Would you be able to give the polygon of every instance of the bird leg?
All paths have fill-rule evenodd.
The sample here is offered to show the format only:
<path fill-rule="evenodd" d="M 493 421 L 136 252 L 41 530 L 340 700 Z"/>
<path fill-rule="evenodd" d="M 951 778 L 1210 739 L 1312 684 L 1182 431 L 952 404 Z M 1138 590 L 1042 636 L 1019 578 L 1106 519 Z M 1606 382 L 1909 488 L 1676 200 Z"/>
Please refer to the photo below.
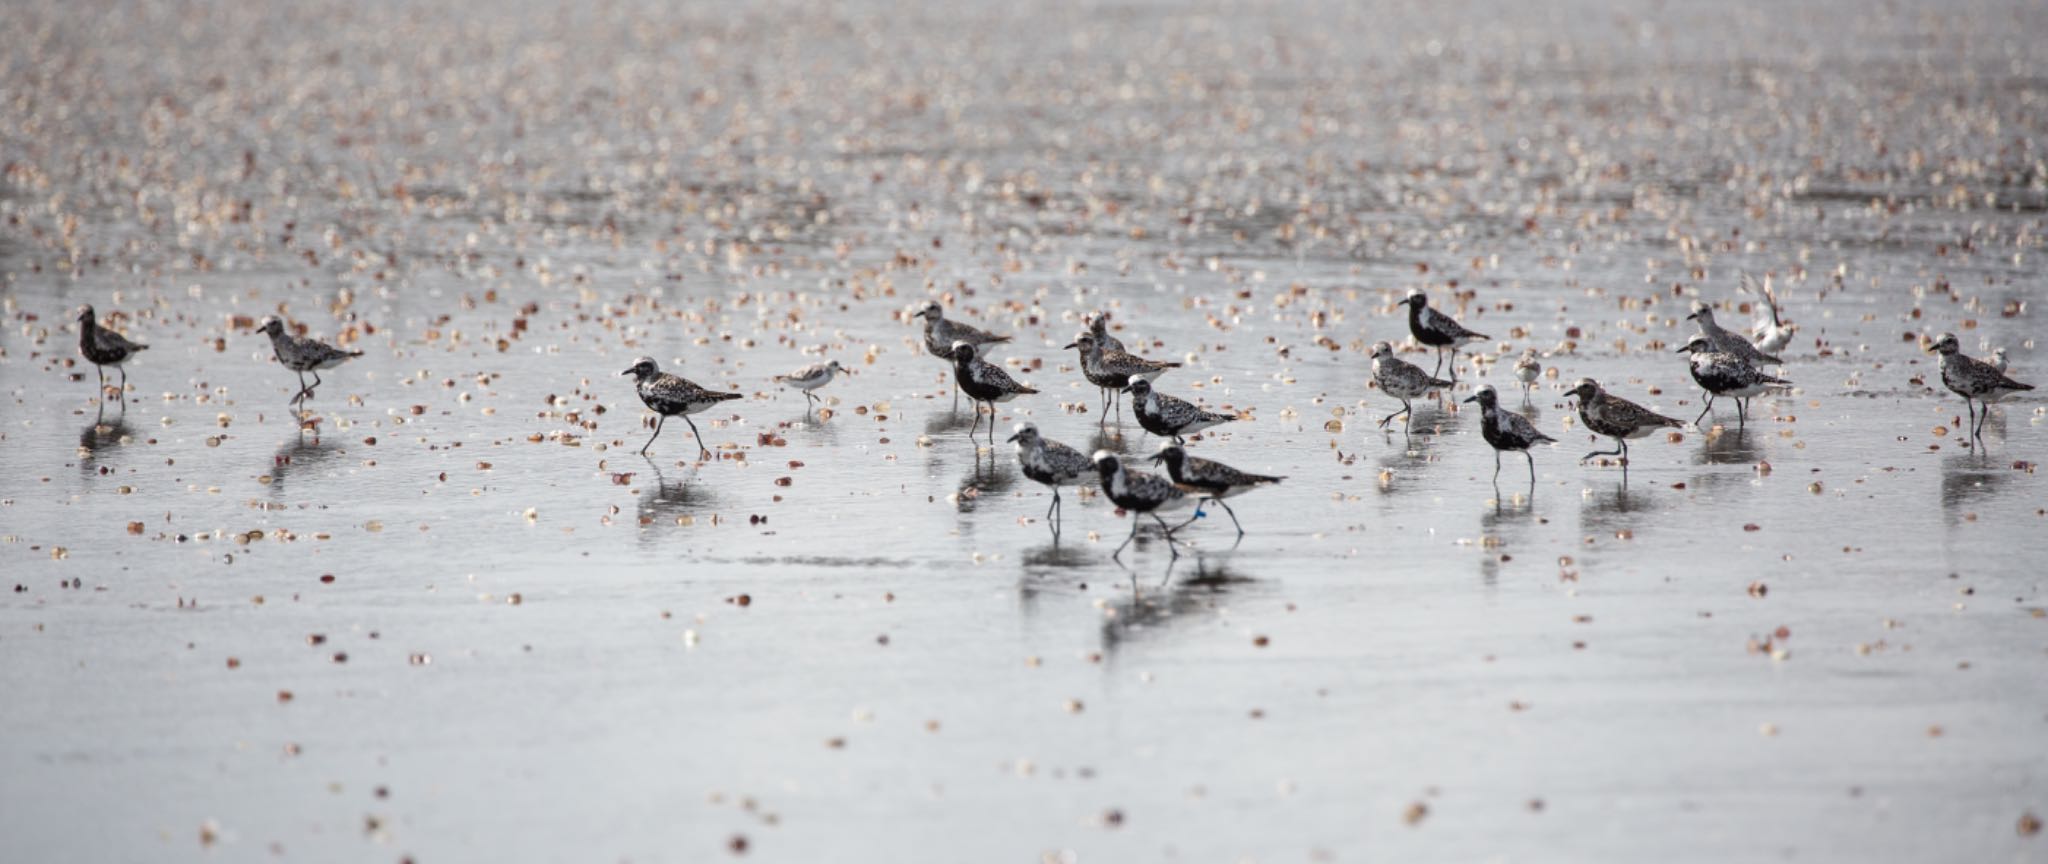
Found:
<path fill-rule="evenodd" d="M 1713 401 L 1713 395 L 1708 393 L 1705 400 L 1705 404 L 1702 411 L 1693 424 L 1697 427 L 1711 410 Z"/>
<path fill-rule="evenodd" d="M 640 451 L 640 455 L 645 456 L 652 443 L 659 435 L 665 422 L 665 415 L 658 415 L 657 424 L 656 428 L 653 433 Z"/>
<path fill-rule="evenodd" d="M 1457 345 L 1454 343 L 1449 349 L 1449 363 L 1450 381 L 1454 386 L 1457 382 Z"/>
<path fill-rule="evenodd" d="M 1501 469 L 1501 462 L 1499 450 L 1495 449 L 1496 461 L 1496 470 L 1493 478 L 1496 484 L 1497 484 L 1498 475 Z"/>
<path fill-rule="evenodd" d="M 1401 410 L 1391 413 L 1378 422 L 1379 428 L 1384 428 L 1396 417 L 1402 416 L 1410 413 L 1411 409 L 1410 403 L 1406 400 L 1402 400 L 1403 408 Z"/>
<path fill-rule="evenodd" d="M 1222 506 L 1233 521 L 1233 526 L 1236 527 L 1238 536 L 1240 539 L 1246 534 L 1234 513 L 1234 512 L 1223 499 L 1209 499 Z"/>
<path fill-rule="evenodd" d="M 1131 514 L 1132 528 L 1130 533 L 1125 541 L 1113 552 L 1112 559 L 1120 561 L 1120 553 L 1135 539 L 1139 525 L 1136 513 Z"/>
<path fill-rule="evenodd" d="M 1616 450 L 1606 451 L 1595 450 L 1586 454 L 1578 461 L 1582 464 L 1591 459 L 1598 456 L 1625 456 L 1626 443 L 1617 437 L 1616 441 L 1619 445 Z"/>
<path fill-rule="evenodd" d="M 700 460 L 708 460 L 712 455 L 710 451 L 702 444 L 701 435 L 694 423 L 687 415 L 683 415 L 686 422 L 692 430 L 694 438 L 700 446 Z"/>
<path fill-rule="evenodd" d="M 1535 484 L 1535 476 L 1533 462 L 1533 455 L 1526 450 L 1523 450 L 1525 457 L 1528 461 L 1530 484 L 1532 492 Z"/>
<path fill-rule="evenodd" d="M 1172 558 L 1177 560 L 1179 556 L 1178 548 L 1178 542 L 1173 535 L 1173 531 L 1156 512 L 1150 514 L 1164 531 L 1164 535 L 1169 544 L 1169 549 L 1172 554 Z"/>

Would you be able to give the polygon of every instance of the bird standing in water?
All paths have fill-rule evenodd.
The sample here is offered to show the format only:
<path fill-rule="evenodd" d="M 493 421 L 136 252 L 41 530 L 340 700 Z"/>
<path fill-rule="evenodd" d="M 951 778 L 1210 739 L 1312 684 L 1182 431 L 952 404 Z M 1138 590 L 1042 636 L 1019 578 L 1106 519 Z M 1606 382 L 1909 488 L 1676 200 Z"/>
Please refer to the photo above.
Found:
<path fill-rule="evenodd" d="M 1495 450 L 1496 470 L 1494 477 L 1496 485 L 1501 466 L 1500 452 L 1505 451 L 1522 452 L 1529 463 L 1530 481 L 1532 490 L 1535 482 L 1533 457 L 1528 450 L 1537 443 L 1557 443 L 1554 439 L 1540 432 L 1526 417 L 1498 406 L 1497 393 L 1491 385 L 1484 385 L 1463 402 L 1477 402 L 1482 410 L 1482 434 L 1485 441 Z"/>
<path fill-rule="evenodd" d="M 656 412 L 659 418 L 654 432 L 639 452 L 643 457 L 659 435 L 668 416 L 682 416 L 700 447 L 699 460 L 709 459 L 712 454 L 703 444 L 700 433 L 689 416 L 703 411 L 721 402 L 742 398 L 743 394 L 708 390 L 679 376 L 661 371 L 653 358 L 643 357 L 619 374 L 635 376 L 637 394 L 646 406 Z"/>
<path fill-rule="evenodd" d="M 119 333 L 99 325 L 94 307 L 87 305 L 81 309 L 78 316 L 79 328 L 79 352 L 86 360 L 94 364 L 98 373 L 100 400 L 104 403 L 107 387 L 104 372 L 105 367 L 114 366 L 120 374 L 118 390 L 121 395 L 119 401 L 125 411 L 126 377 L 124 364 L 137 353 L 148 349 L 148 345 L 132 341 Z"/>

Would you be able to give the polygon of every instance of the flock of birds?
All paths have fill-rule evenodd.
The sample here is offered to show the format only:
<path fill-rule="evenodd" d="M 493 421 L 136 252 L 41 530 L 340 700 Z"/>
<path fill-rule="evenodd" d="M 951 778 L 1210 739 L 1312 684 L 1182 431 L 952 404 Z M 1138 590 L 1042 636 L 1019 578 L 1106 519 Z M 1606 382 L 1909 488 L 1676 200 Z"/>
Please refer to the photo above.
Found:
<path fill-rule="evenodd" d="M 1131 533 L 1112 555 L 1116 560 L 1138 535 L 1143 515 L 1157 523 L 1178 559 L 1177 531 L 1200 517 L 1211 502 L 1224 508 L 1242 540 L 1245 532 L 1226 499 L 1281 482 L 1285 478 L 1251 473 L 1185 451 L 1188 436 L 1240 418 L 1159 391 L 1152 382 L 1182 363 L 1141 358 L 1110 332 L 1109 312 L 1086 317 L 1087 328 L 1065 347 L 1077 351 L 1083 377 L 1102 391 L 1098 425 L 1121 421 L 1125 393 L 1140 428 L 1164 441 L 1150 461 L 1165 467 L 1164 476 L 1128 467 L 1117 454 L 1101 449 L 1091 455 L 1044 436 L 1033 423 L 1019 424 L 1010 437 L 1023 475 L 1052 490 L 1046 520 L 1058 537 L 1063 487 L 1094 480 L 1112 503 L 1132 515 Z M 1792 384 L 1760 368 L 1784 365 L 1776 354 L 1789 344 L 1795 327 L 1784 323 L 1767 283 L 1761 287 L 1767 313 L 1746 336 L 1720 327 L 1710 306 L 1695 300 L 1688 318 L 1699 328 L 1681 348 L 1707 403 L 1691 425 L 1704 421 L 1718 396 L 1736 400 L 1739 425 L 1746 425 L 1749 399 Z M 1438 355 L 1431 372 L 1397 357 L 1391 343 L 1380 340 L 1371 349 L 1372 376 L 1378 387 L 1403 406 L 1377 423 L 1383 429 L 1400 417 L 1407 435 L 1414 401 L 1455 386 L 1458 348 L 1491 339 L 1438 310 L 1419 289 L 1404 298 L 1411 337 Z M 988 443 L 993 446 L 997 404 L 1039 393 L 985 358 L 990 350 L 1013 340 L 947 317 L 938 301 L 918 307 L 926 352 L 951 366 L 957 396 L 965 394 L 975 412 L 970 439 L 980 431 L 982 406 L 989 412 Z M 1615 455 L 1626 473 L 1630 441 L 1688 424 L 1611 393 L 1596 380 L 1581 377 L 1568 390 L 1588 431 L 1614 440 L 1615 449 L 1589 452 L 1578 461 Z M 1938 354 L 1942 383 L 1965 400 L 1971 438 L 1978 439 L 1991 404 L 2034 387 L 2008 377 L 2002 348 L 1989 362 L 1963 354 L 1955 334 L 1943 333 L 1927 349 Z M 682 417 L 696 438 L 700 460 L 711 458 L 690 416 L 744 395 L 708 389 L 661 368 L 653 358 L 643 357 L 619 374 L 634 376 L 638 398 L 657 415 L 654 431 L 639 452 L 645 456 L 670 416 Z M 278 363 L 298 375 L 299 388 L 289 403 L 302 411 L 322 381 L 318 374 L 363 354 L 295 334 L 284 321 L 270 316 L 257 329 L 269 337 Z M 1503 407 L 1496 388 L 1485 384 L 1463 401 L 1480 405 L 1482 438 L 1495 452 L 1497 486 L 1503 452 L 1521 453 L 1528 462 L 1531 489 L 1536 481 L 1532 446 L 1557 442 L 1523 415 Z M 103 406 L 109 366 L 120 374 L 117 392 L 126 392 L 125 362 L 148 347 L 100 324 L 92 306 L 78 313 L 80 354 L 97 369 Z M 849 371 L 836 360 L 818 363 L 773 378 L 817 403 L 815 391 Z M 1532 348 L 1513 365 L 1525 399 L 1544 369 Z M 1192 505 L 1196 510 L 1186 521 L 1170 526 L 1162 515 Z M 1448 360 L 1451 378 L 1439 378 Z M 1758 287 L 1745 276 L 1745 290 Z"/>

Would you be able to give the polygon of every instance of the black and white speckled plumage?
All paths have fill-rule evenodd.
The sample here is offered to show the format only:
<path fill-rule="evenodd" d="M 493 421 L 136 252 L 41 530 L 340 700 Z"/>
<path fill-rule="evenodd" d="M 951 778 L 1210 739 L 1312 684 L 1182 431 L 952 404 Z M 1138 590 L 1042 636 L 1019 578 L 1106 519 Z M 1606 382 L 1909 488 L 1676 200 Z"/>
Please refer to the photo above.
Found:
<path fill-rule="evenodd" d="M 1095 340 L 1107 350 L 1122 351 L 1128 350 L 1123 342 L 1109 332 L 1110 313 L 1106 311 L 1097 313 L 1088 320 L 1088 332 Z"/>
<path fill-rule="evenodd" d="M 1607 392 L 1596 380 L 1582 377 L 1566 394 L 1577 399 L 1579 415 L 1584 426 L 1593 433 L 1613 438 L 1618 446 L 1614 451 L 1592 451 L 1581 458 L 1581 462 L 1602 455 L 1622 456 L 1624 469 L 1627 465 L 1629 440 L 1645 437 L 1662 428 L 1683 428 L 1683 421 L 1659 414 L 1643 406 Z"/>
<path fill-rule="evenodd" d="M 1954 393 L 1963 397 L 1970 412 L 1970 434 L 1974 437 L 1980 435 L 1983 422 L 1989 413 L 1989 405 L 2000 401 L 2016 393 L 2033 390 L 2034 386 L 2014 380 L 1994 365 L 1962 354 L 1956 335 L 1944 332 L 1928 349 L 1940 355 L 1939 368 L 1943 384 Z M 1973 403 L 1984 405 L 1980 412 Z"/>
<path fill-rule="evenodd" d="M 301 405 L 314 397 L 315 392 L 322 382 L 318 371 L 331 369 L 350 359 L 362 356 L 363 352 L 341 349 L 307 337 L 299 337 L 288 332 L 283 321 L 274 317 L 266 317 L 257 329 L 269 337 L 276 357 L 280 364 L 299 375 L 302 387 L 289 402 Z M 313 373 L 313 381 L 309 384 L 304 380 L 307 373 Z"/>
<path fill-rule="evenodd" d="M 1013 337 L 997 335 L 965 323 L 945 319 L 942 307 L 935 301 L 929 301 L 921 307 L 916 314 L 924 320 L 924 343 L 927 351 L 934 356 L 950 362 L 953 357 L 952 346 L 961 341 L 976 347 L 977 356 L 985 356 L 991 346 L 1011 342 Z"/>
<path fill-rule="evenodd" d="M 1206 410 L 1182 399 L 1158 392 L 1143 378 L 1131 382 L 1126 389 L 1134 398 L 1134 411 L 1142 428 L 1152 434 L 1170 438 L 1179 444 L 1184 437 L 1220 424 L 1237 420 L 1236 416 Z"/>
<path fill-rule="evenodd" d="M 1696 322 L 1701 335 L 1705 337 L 1716 352 L 1732 355 L 1748 364 L 1761 364 L 1784 365 L 1782 360 L 1761 350 L 1746 337 L 1726 330 L 1716 322 L 1712 309 L 1703 302 L 1694 301 L 1689 319 Z"/>
<path fill-rule="evenodd" d="M 1128 512 L 1132 520 L 1132 534 L 1113 552 L 1113 558 L 1120 558 L 1120 552 L 1135 539 L 1139 525 L 1138 517 L 1141 513 L 1151 515 L 1165 533 L 1174 557 L 1179 555 L 1173 531 L 1158 514 L 1162 511 L 1170 511 L 1193 503 L 1194 499 L 1168 479 L 1152 474 L 1127 468 L 1115 454 L 1098 450 L 1090 457 L 1097 470 L 1103 492 L 1116 506 Z"/>
<path fill-rule="evenodd" d="M 1739 424 L 1746 426 L 1747 400 L 1775 388 L 1792 386 L 1792 382 L 1765 373 L 1734 354 L 1719 351 L 1710 337 L 1703 333 L 1694 335 L 1678 352 L 1691 354 L 1690 371 L 1693 378 L 1708 394 L 1700 417 L 1695 420 L 1696 425 L 1711 411 L 1714 398 L 1726 396 L 1737 400 Z"/>
<path fill-rule="evenodd" d="M 1046 518 L 1058 533 L 1058 518 L 1062 505 L 1059 487 L 1063 485 L 1076 485 L 1097 475 L 1089 456 L 1063 443 L 1043 437 L 1035 424 L 1025 423 L 1017 426 L 1009 441 L 1014 443 L 1020 468 L 1026 478 L 1049 488 L 1054 496 Z"/>
<path fill-rule="evenodd" d="M 1411 400 L 1421 397 L 1433 389 L 1450 388 L 1453 382 L 1434 377 L 1417 366 L 1395 357 L 1390 342 L 1381 341 L 1374 344 L 1371 355 L 1374 380 L 1382 391 L 1402 402 L 1403 408 L 1384 417 L 1378 424 L 1382 429 L 1395 418 L 1405 416 L 1412 420 Z M 1409 427 L 1404 419 L 1404 431 Z"/>
<path fill-rule="evenodd" d="M 1482 437 L 1494 449 L 1496 457 L 1496 481 L 1500 468 L 1500 451 L 1521 452 L 1529 459 L 1530 479 L 1534 483 L 1533 457 L 1528 450 L 1538 443 L 1556 443 L 1555 439 L 1539 431 L 1527 417 L 1500 407 L 1497 392 L 1489 385 L 1482 387 L 1464 402 L 1478 402 L 1482 411 Z"/>
<path fill-rule="evenodd" d="M 964 341 L 954 343 L 953 352 L 956 384 L 973 402 L 989 404 L 990 422 L 989 440 L 992 446 L 997 403 L 1010 401 L 1021 395 L 1037 394 L 1037 390 L 1015 380 L 1002 368 L 979 358 L 976 346 Z M 973 424 L 970 428 L 970 439 L 979 429 L 980 413 L 977 407 Z"/>
<path fill-rule="evenodd" d="M 700 458 L 707 458 L 711 453 L 702 443 L 700 434 L 689 416 L 703 411 L 721 402 L 742 398 L 743 394 L 710 390 L 672 373 L 661 372 L 654 358 L 642 357 L 620 375 L 633 375 L 636 380 L 636 392 L 644 404 L 659 415 L 655 432 L 640 451 L 643 455 L 660 433 L 662 425 L 669 416 L 683 416 L 697 438 L 700 448 Z"/>
<path fill-rule="evenodd" d="M 1182 363 L 1150 360 L 1130 354 L 1119 347 L 1112 347 L 1091 332 L 1083 332 L 1065 347 L 1077 349 L 1084 378 L 1104 391 L 1103 411 L 1099 420 L 1108 418 L 1111 406 L 1115 405 L 1120 391 L 1136 379 L 1153 380 L 1170 369 L 1179 368 Z"/>
<path fill-rule="evenodd" d="M 99 325 L 94 307 L 88 305 L 81 309 L 78 316 L 79 330 L 79 351 L 84 358 L 95 365 L 99 375 L 102 401 L 104 400 L 106 387 L 104 367 L 115 366 L 120 373 L 119 391 L 125 394 L 126 375 L 123 365 L 137 353 L 147 349 L 148 345 L 131 340 L 119 333 Z M 125 410 L 126 399 L 124 395 L 120 401 Z"/>
<path fill-rule="evenodd" d="M 1225 499 L 1262 487 L 1281 483 L 1283 477 L 1249 473 L 1215 461 L 1189 455 L 1182 447 L 1168 442 L 1152 457 L 1153 461 L 1164 464 L 1171 479 L 1184 490 L 1199 496 L 1202 504 L 1212 501 L 1222 506 L 1230 516 L 1241 538 L 1245 532 Z M 1198 505 L 1196 515 L 1189 520 L 1200 518 L 1202 508 Z"/>
<path fill-rule="evenodd" d="M 1460 346 L 1468 343 L 1489 340 L 1490 336 L 1470 330 L 1451 317 L 1429 306 L 1426 295 L 1419 291 L 1412 291 L 1404 301 L 1408 308 L 1408 322 L 1411 334 L 1420 344 L 1438 350 L 1438 364 L 1432 375 L 1442 371 L 1445 351 L 1449 353 L 1451 383 L 1457 380 L 1457 351 Z"/>

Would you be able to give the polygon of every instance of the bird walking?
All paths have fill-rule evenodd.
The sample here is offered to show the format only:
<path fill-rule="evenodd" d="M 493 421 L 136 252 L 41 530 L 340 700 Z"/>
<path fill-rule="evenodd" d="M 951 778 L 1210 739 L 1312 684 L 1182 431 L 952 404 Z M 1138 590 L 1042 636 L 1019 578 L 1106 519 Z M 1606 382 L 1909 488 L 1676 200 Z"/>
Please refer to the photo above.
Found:
<path fill-rule="evenodd" d="M 1374 344 L 1371 355 L 1374 380 L 1384 393 L 1401 401 L 1403 408 L 1384 417 L 1378 423 L 1378 427 L 1384 428 L 1396 417 L 1404 417 L 1404 434 L 1408 431 L 1412 422 L 1412 400 L 1423 396 L 1433 389 L 1452 387 L 1451 381 L 1436 378 L 1424 372 L 1417 366 L 1394 356 L 1391 344 L 1385 340 Z"/>
<path fill-rule="evenodd" d="M 1612 455 L 1620 457 L 1624 473 L 1629 465 L 1628 440 L 1646 437 L 1663 428 L 1683 428 L 1683 421 L 1662 415 L 1629 400 L 1610 394 L 1595 380 L 1581 377 L 1566 394 L 1577 399 L 1579 415 L 1586 428 L 1596 434 L 1614 438 L 1616 450 L 1589 452 L 1579 460 L 1581 464 L 1598 456 Z"/>
<path fill-rule="evenodd" d="M 1429 306 L 1427 297 L 1421 290 L 1412 290 L 1403 302 L 1408 306 L 1408 322 L 1411 334 L 1420 344 L 1437 349 L 1438 363 L 1431 376 L 1441 373 L 1444 365 L 1444 352 L 1448 349 L 1450 356 L 1450 382 L 1455 385 L 1457 378 L 1457 350 L 1463 344 L 1488 340 L 1492 337 L 1470 330 L 1449 316 Z"/>
<path fill-rule="evenodd" d="M 1751 328 L 1750 341 L 1763 354 L 1774 355 L 1785 348 L 1794 336 L 1797 326 L 1782 321 L 1780 307 L 1771 286 L 1771 280 L 1768 273 L 1760 282 L 1746 272 L 1741 275 L 1741 290 L 1760 295 L 1764 301 L 1762 313 Z"/>
<path fill-rule="evenodd" d="M 1178 445 L 1167 443 L 1152 457 L 1152 461 L 1164 464 L 1172 481 L 1182 489 L 1200 496 L 1194 515 L 1175 530 L 1202 517 L 1202 507 L 1211 501 L 1223 507 L 1232 520 L 1239 539 L 1243 538 L 1245 531 L 1225 499 L 1259 488 L 1280 483 L 1285 477 L 1253 474 L 1215 461 L 1189 455 Z"/>
<path fill-rule="evenodd" d="M 924 321 L 924 345 L 928 353 L 950 364 L 954 361 L 953 347 L 956 343 L 965 342 L 975 347 L 977 357 L 985 356 L 990 347 L 1012 341 L 1012 337 L 996 335 L 971 325 L 946 319 L 942 308 L 937 301 L 927 301 L 914 313 Z M 959 392 L 957 381 L 953 409 L 957 412 Z"/>
<path fill-rule="evenodd" d="M 120 374 L 118 392 L 122 394 L 119 401 L 125 411 L 126 374 L 124 364 L 137 353 L 148 349 L 148 345 L 131 340 L 119 333 L 100 325 L 93 307 L 87 304 L 78 313 L 80 354 L 89 362 L 94 364 L 98 373 L 100 402 L 105 402 L 107 387 L 104 370 L 108 366 L 114 366 Z"/>
<path fill-rule="evenodd" d="M 956 383 L 975 405 L 974 425 L 970 429 L 970 440 L 980 426 L 980 403 L 988 403 L 990 421 L 989 444 L 993 446 L 993 436 L 997 414 L 995 407 L 997 403 L 1010 401 L 1021 395 L 1031 395 L 1040 392 L 1016 381 L 1002 368 L 981 360 L 976 346 L 964 340 L 954 343 L 952 350 Z"/>
<path fill-rule="evenodd" d="M 266 317 L 259 325 L 258 331 L 269 336 L 277 361 L 286 368 L 297 373 L 301 387 L 288 403 L 303 408 L 303 403 L 313 398 L 314 392 L 322 382 L 318 372 L 335 368 L 348 360 L 362 356 L 362 351 L 341 349 L 308 337 L 295 336 L 288 332 L 285 323 L 277 317 Z M 308 372 L 312 373 L 313 381 L 309 386 L 304 378 Z"/>
<path fill-rule="evenodd" d="M 1691 305 L 1692 313 L 1686 317 L 1697 323 L 1699 334 L 1707 339 L 1714 351 L 1734 356 L 1744 363 L 1752 365 L 1770 364 L 1783 365 L 1783 360 L 1760 349 L 1743 336 L 1727 331 L 1716 322 L 1712 308 L 1703 302 L 1695 300 Z"/>
<path fill-rule="evenodd" d="M 1186 505 L 1192 500 L 1187 493 L 1165 478 L 1153 474 L 1127 469 L 1115 454 L 1105 450 L 1097 450 L 1091 460 L 1097 470 L 1103 492 L 1117 506 L 1130 514 L 1132 525 L 1130 536 L 1113 552 L 1112 559 L 1120 561 L 1120 554 L 1137 536 L 1140 514 L 1150 515 L 1162 530 L 1174 559 L 1179 557 L 1178 544 L 1172 528 L 1158 515 L 1162 511 L 1170 511 Z"/>
<path fill-rule="evenodd" d="M 774 376 L 773 380 L 777 383 L 796 388 L 805 394 L 808 406 L 822 401 L 813 392 L 832 381 L 836 375 L 843 373 L 851 374 L 850 370 L 845 369 L 836 359 L 827 362 L 811 364 L 793 371 L 787 374 Z"/>
<path fill-rule="evenodd" d="M 1939 364 L 1942 381 L 1947 388 L 1964 398 L 1970 414 L 1970 437 L 1980 439 L 1982 426 L 1989 413 L 1990 404 L 2000 401 L 2015 393 L 2033 390 L 2035 386 L 2014 380 L 1992 364 L 1962 354 L 1956 335 L 1943 332 L 1927 350 L 1940 354 Z"/>
<path fill-rule="evenodd" d="M 682 416 L 700 447 L 699 461 L 710 459 L 712 453 L 704 445 L 699 431 L 690 417 L 724 401 L 742 398 L 743 394 L 709 390 L 677 375 L 660 371 L 655 359 L 643 356 L 619 375 L 632 375 L 636 380 L 636 392 L 644 404 L 658 415 L 656 429 L 638 453 L 644 456 L 661 432 L 668 416 Z"/>
<path fill-rule="evenodd" d="M 1119 347 L 1110 347 L 1094 334 L 1084 332 L 1065 348 L 1078 349 L 1084 378 L 1102 389 L 1105 402 L 1097 425 L 1107 422 L 1111 406 L 1117 404 L 1122 390 L 1134 380 L 1152 381 L 1169 370 L 1179 368 L 1182 364 L 1177 362 L 1148 360 L 1128 353 Z"/>
<path fill-rule="evenodd" d="M 1515 451 L 1523 453 L 1529 464 L 1530 482 L 1533 490 L 1535 480 L 1533 458 L 1528 449 L 1538 443 L 1557 443 L 1554 439 L 1538 431 L 1532 422 L 1522 415 L 1499 407 L 1497 393 L 1491 385 L 1484 385 L 1463 402 L 1477 402 L 1482 410 L 1482 437 L 1495 450 L 1496 464 L 1494 479 L 1496 485 L 1501 467 L 1500 452 Z"/>
<path fill-rule="evenodd" d="M 1048 509 L 1046 517 L 1056 539 L 1059 533 L 1062 499 L 1059 490 L 1061 485 L 1076 485 L 1094 472 L 1091 459 L 1074 448 L 1060 442 L 1043 437 L 1035 424 L 1023 423 L 1015 427 L 1015 433 L 1007 440 L 1015 444 L 1017 457 L 1023 474 L 1029 479 L 1047 487 L 1052 491 L 1052 502 Z"/>
<path fill-rule="evenodd" d="M 1221 424 L 1238 420 L 1238 416 L 1205 410 L 1190 402 L 1159 392 L 1145 378 L 1138 378 L 1130 382 L 1126 389 L 1134 398 L 1134 413 L 1143 429 L 1151 434 L 1172 439 L 1174 443 L 1184 443 L 1184 437 Z"/>
<path fill-rule="evenodd" d="M 1694 335 L 1677 353 L 1691 353 L 1690 368 L 1692 377 L 1706 392 L 1705 406 L 1694 422 L 1696 426 L 1709 414 L 1716 396 L 1734 397 L 1738 405 L 1739 428 L 1746 426 L 1746 409 L 1748 400 L 1773 388 L 1793 386 L 1791 382 L 1765 373 L 1735 354 L 1720 351 L 1707 335 L 1703 333 Z"/>
<path fill-rule="evenodd" d="M 1536 349 L 1528 348 L 1514 364 L 1515 377 L 1523 384 L 1525 403 L 1529 401 L 1534 384 L 1544 371 Z"/>

